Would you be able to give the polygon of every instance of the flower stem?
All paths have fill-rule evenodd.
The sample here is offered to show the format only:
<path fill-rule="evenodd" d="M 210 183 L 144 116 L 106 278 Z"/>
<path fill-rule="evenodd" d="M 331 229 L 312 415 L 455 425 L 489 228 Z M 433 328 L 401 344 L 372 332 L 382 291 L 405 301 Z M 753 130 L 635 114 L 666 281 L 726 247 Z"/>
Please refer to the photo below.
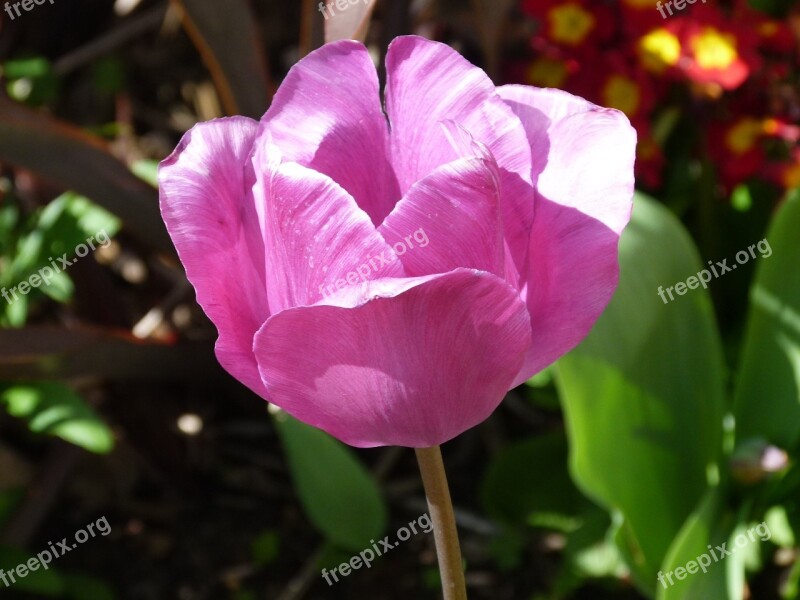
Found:
<path fill-rule="evenodd" d="M 439 445 L 428 448 L 419 448 L 415 450 L 426 494 L 434 535 L 443 589 L 443 600 L 466 600 L 467 597 L 460 549 L 454 514 L 440 449 Z"/>

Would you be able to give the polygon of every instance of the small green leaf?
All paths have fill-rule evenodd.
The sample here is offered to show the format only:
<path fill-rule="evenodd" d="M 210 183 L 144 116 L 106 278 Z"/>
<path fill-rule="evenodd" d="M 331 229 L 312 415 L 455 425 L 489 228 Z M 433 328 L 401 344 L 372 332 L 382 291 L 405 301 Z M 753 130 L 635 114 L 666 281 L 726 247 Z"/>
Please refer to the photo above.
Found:
<path fill-rule="evenodd" d="M 273 530 L 268 530 L 263 532 L 254 539 L 251 544 L 251 553 L 255 564 L 259 566 L 264 566 L 274 561 L 279 556 L 280 542 L 280 537 L 279 533 Z"/>
<path fill-rule="evenodd" d="M 30 431 L 56 436 L 91 452 L 102 454 L 110 452 L 114 444 L 113 433 L 81 397 L 64 385 L 53 382 L 37 382 L 35 383 L 4 385 L 0 386 L 0 403 L 5 404 L 10 415 L 27 420 Z"/>
<path fill-rule="evenodd" d="M 771 541 L 777 546 L 790 549 L 796 547 L 796 537 L 784 506 L 774 506 L 767 511 L 765 517 L 765 522 L 771 533 Z"/>
<path fill-rule="evenodd" d="M 131 169 L 134 174 L 154 187 L 158 188 L 158 169 L 159 161 L 148 159 L 141 159 L 132 164 Z"/>
<path fill-rule="evenodd" d="M 370 540 L 379 538 L 386 526 L 387 509 L 376 482 L 349 449 L 326 433 L 305 424 L 280 411 L 274 419 L 286 453 L 296 490 L 309 518 L 319 530 L 332 542 L 351 551 L 358 551 L 371 545 Z"/>
<path fill-rule="evenodd" d="M 8 60 L 3 65 L 2 73 L 6 79 L 15 79 L 24 77 L 28 77 L 32 78 L 42 76 L 50 72 L 51 67 L 49 61 L 43 57 L 37 56 L 33 57 Z"/>

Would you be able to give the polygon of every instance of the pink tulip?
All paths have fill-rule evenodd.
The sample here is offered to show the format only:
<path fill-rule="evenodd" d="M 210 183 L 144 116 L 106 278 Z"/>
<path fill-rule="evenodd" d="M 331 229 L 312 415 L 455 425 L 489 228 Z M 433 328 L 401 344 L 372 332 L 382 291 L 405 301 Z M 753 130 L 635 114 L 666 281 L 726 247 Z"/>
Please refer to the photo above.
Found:
<path fill-rule="evenodd" d="M 162 214 L 200 303 L 220 333 L 215 352 L 224 368 L 256 393 L 296 417 L 354 446 L 400 445 L 419 448 L 439 445 L 487 418 L 510 390 L 557 359 L 584 338 L 612 296 L 618 281 L 617 245 L 631 212 L 635 134 L 625 116 L 557 90 L 517 86 L 495 87 L 485 73 L 447 46 L 417 37 L 400 37 L 391 44 L 386 60 L 387 80 L 383 109 L 376 72 L 365 46 L 348 40 L 328 44 L 301 60 L 290 71 L 260 123 L 240 116 L 197 124 L 159 168 Z"/>

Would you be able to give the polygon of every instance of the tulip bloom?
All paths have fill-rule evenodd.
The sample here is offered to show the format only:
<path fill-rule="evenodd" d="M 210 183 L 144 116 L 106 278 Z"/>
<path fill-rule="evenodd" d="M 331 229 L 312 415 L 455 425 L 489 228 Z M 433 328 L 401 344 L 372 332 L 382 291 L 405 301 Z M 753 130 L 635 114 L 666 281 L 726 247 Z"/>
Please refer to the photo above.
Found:
<path fill-rule="evenodd" d="M 302 59 L 290 71 L 260 123 L 240 116 L 195 125 L 159 169 L 162 215 L 202 307 L 220 332 L 215 353 L 224 368 L 256 393 L 300 419 L 354 446 L 398 445 L 419 448 L 439 445 L 487 418 L 508 391 L 557 359 L 584 338 L 610 299 L 618 280 L 617 245 L 631 212 L 635 134 L 624 115 L 556 90 L 517 86 L 495 87 L 485 73 L 445 45 L 412 36 L 395 39 L 386 56 L 387 83 L 382 104 L 376 70 L 364 45 L 348 40 L 328 44 Z"/>

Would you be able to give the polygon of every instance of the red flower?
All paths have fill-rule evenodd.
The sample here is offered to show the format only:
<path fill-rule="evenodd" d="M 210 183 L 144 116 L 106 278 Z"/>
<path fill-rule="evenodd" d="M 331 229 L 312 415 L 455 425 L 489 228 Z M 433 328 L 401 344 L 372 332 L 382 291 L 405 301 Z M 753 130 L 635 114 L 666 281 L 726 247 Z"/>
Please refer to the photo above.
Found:
<path fill-rule="evenodd" d="M 587 48 L 595 48 L 596 44 L 611 37 L 615 31 L 614 18 L 608 7 L 591 4 L 584 0 L 526 0 L 523 5 L 523 11 L 536 19 L 540 24 L 539 38 L 558 47 L 573 50 L 587 50 Z"/>
<path fill-rule="evenodd" d="M 710 86 L 710 96 L 718 96 L 714 89 L 717 85 L 726 91 L 739 87 L 753 71 L 760 67 L 761 61 L 757 53 L 758 39 L 754 31 L 748 26 L 726 20 L 717 9 L 704 5 L 694 10 L 690 16 L 675 18 L 674 25 L 681 43 L 682 55 L 678 65 L 687 78 L 698 84 Z"/>

